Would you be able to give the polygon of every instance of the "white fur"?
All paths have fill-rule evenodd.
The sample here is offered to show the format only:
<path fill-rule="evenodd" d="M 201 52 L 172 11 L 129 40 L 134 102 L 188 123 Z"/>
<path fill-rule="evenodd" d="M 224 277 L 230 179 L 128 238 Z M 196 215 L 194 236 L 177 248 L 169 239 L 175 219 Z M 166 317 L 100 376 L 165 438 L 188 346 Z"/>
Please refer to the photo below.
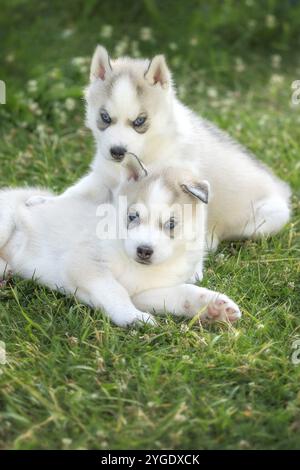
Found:
<path fill-rule="evenodd" d="M 117 237 L 113 239 L 98 238 L 96 228 L 98 221 L 96 216 L 97 206 L 93 201 L 81 197 L 65 198 L 53 198 L 52 203 L 30 207 L 24 205 L 27 199 L 41 194 L 41 190 L 29 189 L 27 190 L 4 190 L 0 192 L 0 253 L 3 271 L 6 265 L 24 278 L 33 278 L 50 288 L 77 295 L 78 299 L 94 307 L 103 308 L 115 324 L 124 326 L 140 321 L 154 323 L 153 317 L 149 312 L 154 310 L 159 312 L 170 311 L 177 315 L 193 316 L 199 313 L 202 319 L 209 319 L 234 321 L 240 317 L 240 310 L 231 300 L 221 294 L 184 283 L 193 273 L 197 260 L 202 259 L 204 254 L 205 220 L 205 205 L 198 201 L 199 217 L 195 222 L 187 219 L 187 238 L 159 236 L 158 231 L 159 220 L 166 216 L 166 209 L 150 217 L 151 223 L 143 219 L 128 229 L 129 238 L 124 240 Z M 137 182 L 124 183 L 117 193 L 128 196 L 129 212 L 143 201 L 151 214 L 152 208 L 149 196 L 161 177 L 157 176 L 142 186 Z M 154 251 L 152 263 L 148 265 L 138 263 L 136 259 L 136 248 L 140 243 L 151 245 Z M 115 205 L 121 219 L 127 224 L 127 206 L 123 214 L 117 199 Z M 183 193 L 180 197 L 192 199 L 194 196 Z M 44 193 L 46 198 L 51 193 Z"/>
<path fill-rule="evenodd" d="M 215 250 L 221 240 L 260 236 L 274 234 L 283 227 L 290 217 L 290 190 L 288 185 L 279 180 L 271 171 L 257 161 L 245 150 L 212 124 L 197 116 L 177 99 L 169 70 L 162 55 L 156 56 L 152 61 L 120 58 L 110 63 L 105 49 L 99 45 L 94 55 L 91 70 L 91 82 L 86 91 L 86 123 L 93 133 L 98 148 L 89 174 L 64 193 L 62 197 L 67 197 L 78 194 L 84 195 L 98 201 L 103 201 L 109 189 L 114 188 L 120 180 L 123 167 L 111 161 L 110 148 L 116 145 L 125 146 L 129 152 L 135 153 L 143 161 L 150 171 L 170 165 L 190 169 L 201 179 L 207 179 L 211 186 L 212 194 L 208 216 L 208 229 L 207 246 Z M 143 134 L 137 133 L 130 124 L 142 111 L 148 114 L 149 129 Z M 97 123 L 100 108 L 104 106 L 115 121 L 105 130 L 99 130 Z M 196 274 L 201 277 L 200 267 Z M 34 204 L 36 200 L 29 202 Z"/>

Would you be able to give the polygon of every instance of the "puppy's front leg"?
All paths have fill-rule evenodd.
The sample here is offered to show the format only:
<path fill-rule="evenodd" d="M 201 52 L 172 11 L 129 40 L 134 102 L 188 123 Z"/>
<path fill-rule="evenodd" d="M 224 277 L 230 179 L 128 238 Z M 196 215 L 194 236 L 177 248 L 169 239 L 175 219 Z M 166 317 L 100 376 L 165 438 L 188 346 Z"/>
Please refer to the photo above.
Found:
<path fill-rule="evenodd" d="M 136 295 L 132 299 L 137 308 L 149 310 L 154 310 L 158 312 L 163 312 L 167 311 L 175 315 L 182 316 L 192 317 L 201 312 L 200 318 L 202 322 L 209 321 L 222 321 L 233 322 L 241 317 L 241 313 L 237 305 L 225 295 L 208 289 L 188 284 L 181 284 L 183 285 L 168 288 L 154 289 L 148 290 Z"/>
<path fill-rule="evenodd" d="M 132 302 L 125 288 L 114 279 L 113 276 L 108 273 L 106 275 L 93 278 L 86 282 L 84 282 L 84 287 L 80 287 L 76 292 L 76 297 L 95 308 L 102 308 L 116 325 L 123 327 L 139 322 L 151 324 L 156 324 L 153 316 L 146 312 L 141 311 L 136 308 Z"/>

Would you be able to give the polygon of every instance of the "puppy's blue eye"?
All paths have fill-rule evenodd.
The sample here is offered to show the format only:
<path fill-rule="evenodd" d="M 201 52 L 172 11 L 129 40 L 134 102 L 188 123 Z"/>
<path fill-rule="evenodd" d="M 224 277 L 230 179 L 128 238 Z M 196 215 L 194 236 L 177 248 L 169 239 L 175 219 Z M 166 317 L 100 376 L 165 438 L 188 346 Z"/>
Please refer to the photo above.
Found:
<path fill-rule="evenodd" d="M 107 124 L 110 124 L 111 123 L 111 119 L 109 115 L 106 111 L 102 111 L 100 114 L 103 122 Z"/>
<path fill-rule="evenodd" d="M 134 127 L 138 127 L 142 126 L 145 122 L 146 121 L 146 117 L 144 116 L 140 116 L 134 121 L 133 122 Z"/>
<path fill-rule="evenodd" d="M 177 223 L 173 217 L 169 219 L 170 220 L 165 223 L 165 228 L 166 230 L 170 230 L 170 231 L 174 230 L 175 227 Z"/>
<path fill-rule="evenodd" d="M 129 223 L 134 221 L 137 222 L 138 222 L 139 218 L 139 213 L 137 212 L 133 212 L 128 214 L 128 219 Z"/>

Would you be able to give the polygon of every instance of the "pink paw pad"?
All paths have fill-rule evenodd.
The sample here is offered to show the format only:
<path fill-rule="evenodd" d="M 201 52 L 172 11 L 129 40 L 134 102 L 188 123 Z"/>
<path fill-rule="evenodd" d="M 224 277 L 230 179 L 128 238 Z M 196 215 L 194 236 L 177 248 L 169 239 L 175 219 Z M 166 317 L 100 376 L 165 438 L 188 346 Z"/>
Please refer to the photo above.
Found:
<path fill-rule="evenodd" d="M 241 317 L 241 313 L 237 305 L 231 300 L 225 296 L 220 294 L 216 299 L 211 301 L 207 307 L 207 311 L 203 314 L 202 319 L 208 321 L 215 321 L 234 322 Z"/>

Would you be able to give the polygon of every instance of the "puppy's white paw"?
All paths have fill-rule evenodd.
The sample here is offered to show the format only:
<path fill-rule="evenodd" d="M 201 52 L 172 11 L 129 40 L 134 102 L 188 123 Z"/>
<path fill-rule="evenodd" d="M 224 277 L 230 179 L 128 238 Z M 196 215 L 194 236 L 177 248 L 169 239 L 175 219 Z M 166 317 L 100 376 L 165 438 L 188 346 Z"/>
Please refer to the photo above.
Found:
<path fill-rule="evenodd" d="M 31 196 L 25 203 L 26 207 L 30 207 L 38 205 L 47 203 L 53 200 L 54 198 L 55 197 L 47 196 Z"/>
<path fill-rule="evenodd" d="M 140 312 L 139 316 L 138 314 L 134 322 L 135 323 L 141 323 L 154 326 L 158 324 L 157 323 L 153 315 L 150 314 L 145 312 Z"/>
<path fill-rule="evenodd" d="M 140 324 L 156 325 L 157 323 L 155 319 L 151 314 L 137 310 L 136 310 L 132 312 L 123 312 L 122 316 L 118 318 L 114 318 L 113 320 L 115 324 L 121 327 L 136 326 Z"/>
<path fill-rule="evenodd" d="M 242 315 L 238 306 L 229 298 L 223 294 L 217 294 L 215 298 L 210 301 L 205 311 L 200 317 L 202 322 L 211 322 L 220 321 L 232 323 L 238 320 Z"/>

